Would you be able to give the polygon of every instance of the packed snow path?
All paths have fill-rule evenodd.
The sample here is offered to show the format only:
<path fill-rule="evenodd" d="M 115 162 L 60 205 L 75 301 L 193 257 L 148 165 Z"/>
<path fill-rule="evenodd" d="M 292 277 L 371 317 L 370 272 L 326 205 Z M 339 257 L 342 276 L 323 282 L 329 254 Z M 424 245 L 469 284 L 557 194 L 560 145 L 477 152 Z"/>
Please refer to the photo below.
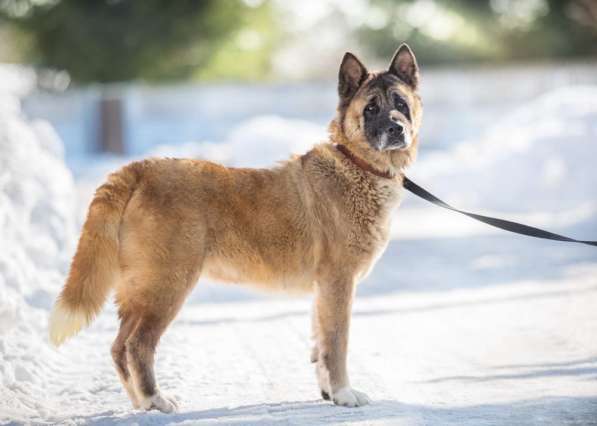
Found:
<path fill-rule="evenodd" d="M 597 269 L 594 263 L 577 262 L 591 250 L 561 246 L 560 265 L 546 270 L 547 277 L 496 283 L 490 273 L 473 288 L 461 288 L 453 284 L 440 290 L 425 288 L 425 283 L 435 286 L 434 280 L 422 279 L 418 291 L 400 291 L 400 284 L 364 287 L 355 305 L 349 356 L 353 387 L 367 392 L 374 402 L 369 406 L 355 409 L 341 408 L 320 400 L 309 354 L 309 300 L 254 299 L 250 294 L 240 294 L 247 299 L 232 302 L 196 303 L 186 306 L 165 335 L 158 350 L 157 373 L 161 388 L 177 398 L 182 409 L 176 415 L 133 411 L 113 369 L 109 349 L 116 332 L 115 312 L 109 308 L 94 325 L 60 349 L 47 388 L 38 396 L 47 411 L 21 420 L 99 424 L 129 423 L 150 424 L 374 424 L 501 425 L 524 424 L 597 424 Z M 397 273 L 407 269 L 422 270 L 423 266 L 412 265 L 422 246 L 405 242 L 389 247 L 386 268 L 397 246 L 406 260 Z M 476 267 L 445 264 L 444 272 L 465 286 Z M 225 297 L 226 288 L 209 286 L 197 289 L 197 297 L 216 300 Z M 534 248 L 541 255 L 541 244 L 525 240 L 509 246 L 524 252 Z M 420 263 L 439 261 L 439 256 L 448 256 L 440 247 L 435 257 L 418 259 Z M 557 261 L 553 258 L 536 261 L 538 268 Z M 436 280 L 441 281 L 442 268 L 438 269 Z M 381 270 L 376 277 L 388 276 Z M 498 237 L 496 244 L 506 241 Z"/>

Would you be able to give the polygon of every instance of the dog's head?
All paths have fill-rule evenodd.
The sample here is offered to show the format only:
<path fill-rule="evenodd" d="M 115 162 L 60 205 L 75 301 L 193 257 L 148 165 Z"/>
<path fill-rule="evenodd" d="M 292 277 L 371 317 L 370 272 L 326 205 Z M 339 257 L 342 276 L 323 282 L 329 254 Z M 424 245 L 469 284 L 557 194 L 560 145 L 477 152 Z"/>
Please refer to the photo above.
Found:
<path fill-rule="evenodd" d="M 406 44 L 402 44 L 395 53 L 387 70 L 370 74 L 364 65 L 352 53 L 346 53 L 340 66 L 338 90 L 340 99 L 336 123 L 345 140 L 357 145 L 362 149 L 373 150 L 379 154 L 394 155 L 411 149 L 416 143 L 418 131 L 421 122 L 422 110 L 421 100 L 417 92 L 419 80 L 419 69 L 413 52 Z"/>

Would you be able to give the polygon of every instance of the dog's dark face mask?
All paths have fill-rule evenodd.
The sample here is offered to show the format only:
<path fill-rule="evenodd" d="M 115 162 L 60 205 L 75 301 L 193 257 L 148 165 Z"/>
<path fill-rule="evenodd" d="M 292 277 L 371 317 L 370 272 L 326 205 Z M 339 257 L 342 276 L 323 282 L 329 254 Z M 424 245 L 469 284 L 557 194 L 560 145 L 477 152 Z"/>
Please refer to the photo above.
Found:
<path fill-rule="evenodd" d="M 410 147 L 415 137 L 418 126 L 417 114 L 420 106 L 420 101 L 416 92 L 418 84 L 418 67 L 414 55 L 408 46 L 403 44 L 396 52 L 387 71 L 373 74 L 368 73 L 365 67 L 354 55 L 347 53 L 344 58 L 339 72 L 340 118 L 344 131 L 349 137 L 362 135 L 372 149 L 379 151 L 404 150 Z"/>
<path fill-rule="evenodd" d="M 408 129 L 411 122 L 410 109 L 406 97 L 398 90 L 396 77 L 389 73 L 384 73 L 368 81 L 366 90 L 368 102 L 363 110 L 364 132 L 369 145 L 378 151 L 408 148 L 412 141 Z"/>

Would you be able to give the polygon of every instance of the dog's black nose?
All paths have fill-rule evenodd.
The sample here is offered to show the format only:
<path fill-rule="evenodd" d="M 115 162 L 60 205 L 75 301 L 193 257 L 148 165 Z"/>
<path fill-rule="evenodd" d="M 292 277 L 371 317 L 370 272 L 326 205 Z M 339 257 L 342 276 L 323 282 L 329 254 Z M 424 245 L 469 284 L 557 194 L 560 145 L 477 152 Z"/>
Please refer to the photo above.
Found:
<path fill-rule="evenodd" d="M 404 130 L 403 126 L 401 124 L 397 123 L 392 123 L 387 130 L 388 134 L 391 136 L 399 136 L 403 134 Z"/>

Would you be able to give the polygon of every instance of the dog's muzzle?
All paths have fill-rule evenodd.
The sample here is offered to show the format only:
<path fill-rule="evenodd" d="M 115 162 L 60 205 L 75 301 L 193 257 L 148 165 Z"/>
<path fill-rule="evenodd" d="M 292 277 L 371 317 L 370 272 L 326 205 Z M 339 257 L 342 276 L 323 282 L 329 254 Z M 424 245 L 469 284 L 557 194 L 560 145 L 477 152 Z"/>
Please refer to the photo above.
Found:
<path fill-rule="evenodd" d="M 410 144 L 410 139 L 406 133 L 406 129 L 400 122 L 396 121 L 392 121 L 386 129 L 381 135 L 379 139 L 378 149 L 381 151 L 384 150 L 398 150 L 407 149 Z"/>

